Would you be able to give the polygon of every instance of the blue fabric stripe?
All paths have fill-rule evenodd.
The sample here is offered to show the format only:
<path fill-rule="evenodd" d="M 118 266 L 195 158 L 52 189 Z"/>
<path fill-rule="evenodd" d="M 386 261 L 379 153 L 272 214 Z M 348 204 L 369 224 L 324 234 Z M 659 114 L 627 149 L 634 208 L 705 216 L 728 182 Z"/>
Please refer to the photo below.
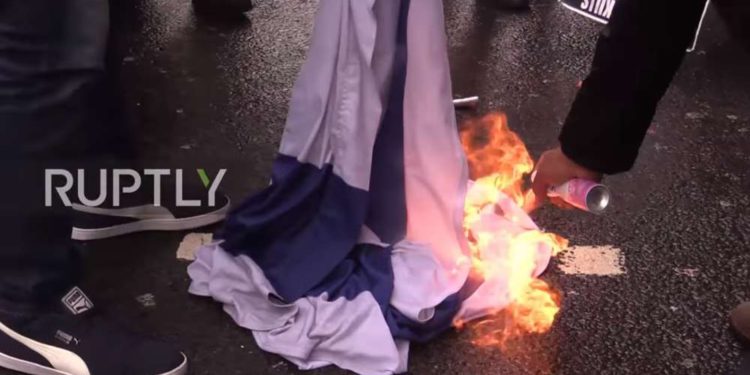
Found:
<path fill-rule="evenodd" d="M 407 57 L 407 28 L 409 0 L 402 0 L 400 6 L 392 76 L 388 99 L 383 117 L 374 146 L 370 185 L 370 204 L 366 224 L 384 242 L 393 244 L 406 236 L 407 214 L 405 188 L 404 149 L 404 103 Z"/>
<path fill-rule="evenodd" d="M 263 270 L 265 275 L 281 297 L 288 301 L 296 300 L 320 283 L 354 249 L 364 220 L 368 200 L 367 192 L 347 185 L 341 178 L 333 173 L 331 165 L 320 169 L 312 165 L 299 163 L 294 157 L 279 155 L 274 162 L 272 184 L 261 192 L 248 198 L 231 212 L 219 237 L 224 240 L 223 248 L 234 255 L 244 254 L 252 258 Z"/>
<path fill-rule="evenodd" d="M 352 252 L 349 257 L 338 265 L 325 280 L 307 295 L 312 296 L 317 296 L 328 292 L 328 300 L 334 300 L 342 297 L 351 301 L 364 291 L 369 291 L 378 303 L 381 311 L 386 312 L 389 308 L 390 299 L 393 291 L 394 277 L 391 259 L 391 249 L 369 244 L 360 244 Z"/>

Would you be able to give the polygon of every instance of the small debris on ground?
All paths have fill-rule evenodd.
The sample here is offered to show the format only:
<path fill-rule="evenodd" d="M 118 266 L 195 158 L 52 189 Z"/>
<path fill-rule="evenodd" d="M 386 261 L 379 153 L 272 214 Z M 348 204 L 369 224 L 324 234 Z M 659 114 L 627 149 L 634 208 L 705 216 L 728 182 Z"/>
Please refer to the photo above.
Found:
<path fill-rule="evenodd" d="M 154 295 L 150 293 L 147 293 L 136 297 L 136 301 L 137 301 L 144 307 L 149 308 L 156 307 L 157 303 L 156 304 L 156 299 Z"/>
<path fill-rule="evenodd" d="M 699 273 L 699 269 L 695 268 L 675 268 L 674 270 L 677 275 L 691 277 L 695 278 L 694 277 L 698 276 Z"/>
<path fill-rule="evenodd" d="M 693 120 L 697 120 L 705 118 L 705 116 L 703 113 L 697 112 L 689 112 L 685 115 L 687 119 Z"/>
<path fill-rule="evenodd" d="M 680 364 L 684 367 L 690 369 L 688 368 L 693 368 L 695 365 L 695 361 L 688 359 L 686 359 L 680 362 Z"/>
<path fill-rule="evenodd" d="M 177 259 L 189 261 L 195 261 L 195 254 L 200 247 L 210 244 L 213 240 L 213 235 L 210 233 L 189 233 L 184 237 L 179 246 L 176 255 Z"/>

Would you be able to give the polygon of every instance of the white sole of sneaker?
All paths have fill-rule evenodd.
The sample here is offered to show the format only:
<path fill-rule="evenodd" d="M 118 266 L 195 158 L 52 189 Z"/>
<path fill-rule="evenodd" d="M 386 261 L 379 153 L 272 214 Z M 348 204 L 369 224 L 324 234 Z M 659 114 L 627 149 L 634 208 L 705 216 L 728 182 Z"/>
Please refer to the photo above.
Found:
<path fill-rule="evenodd" d="M 24 374 L 37 375 L 72 375 L 72 374 L 55 370 L 35 363 L 12 357 L 0 353 L 0 368 L 3 368 L 19 372 Z"/>
<path fill-rule="evenodd" d="M 17 333 L 0 322 L 0 331 L 27 348 L 37 353 L 48 361 L 52 368 L 0 353 L 0 368 L 4 368 L 30 375 L 90 375 L 88 367 L 81 357 L 74 353 L 68 350 L 39 342 Z M 161 374 L 153 374 L 156 375 L 187 375 L 188 365 L 187 357 L 181 353 L 183 361 L 177 368 Z"/>
<path fill-rule="evenodd" d="M 0 368 L 3 368 L 19 372 L 24 374 L 35 375 L 78 375 L 49 368 L 35 363 L 12 357 L 0 353 Z M 187 358 L 183 353 L 183 361 L 181 365 L 173 370 L 165 373 L 154 375 L 186 375 L 188 371 L 188 363 Z"/>
<path fill-rule="evenodd" d="M 188 362 L 187 357 L 183 354 L 182 353 L 183 359 L 183 360 L 182 364 L 178 367 L 170 371 L 165 373 L 159 374 L 157 375 L 186 375 L 188 371 Z"/>
<path fill-rule="evenodd" d="M 0 366 L 27 374 L 32 375 L 90 375 L 89 371 L 84 361 L 76 354 L 70 351 L 50 345 L 45 344 L 26 337 L 18 333 L 1 323 L 0 324 L 0 331 L 27 348 L 35 352 L 47 360 L 53 368 L 52 368 L 16 358 L 0 353 Z M 65 370 L 57 370 L 62 367 Z"/>
<path fill-rule="evenodd" d="M 230 201 L 226 205 L 212 212 L 197 216 L 179 219 L 173 218 L 165 218 L 145 219 L 129 223 L 102 228 L 91 229 L 73 228 L 71 238 L 75 240 L 85 241 L 109 238 L 142 231 L 176 231 L 193 229 L 213 224 L 224 220 L 230 208 Z"/>

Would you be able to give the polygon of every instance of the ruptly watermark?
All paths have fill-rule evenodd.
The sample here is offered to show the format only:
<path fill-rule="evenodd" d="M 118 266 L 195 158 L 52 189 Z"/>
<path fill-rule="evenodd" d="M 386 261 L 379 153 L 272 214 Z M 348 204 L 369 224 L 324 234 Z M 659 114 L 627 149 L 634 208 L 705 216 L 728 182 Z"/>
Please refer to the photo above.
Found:
<path fill-rule="evenodd" d="M 177 207 L 199 207 L 204 205 L 204 201 L 200 199 L 186 199 L 184 185 L 185 170 L 181 169 L 146 169 L 139 171 L 132 169 L 99 169 L 99 187 L 97 196 L 94 198 L 86 192 L 86 170 L 78 169 L 74 172 L 64 169 L 45 169 L 45 206 L 50 207 L 56 202 L 55 195 L 60 202 L 69 207 L 73 205 L 71 198 L 73 196 L 77 198 L 76 203 L 91 207 L 98 207 L 108 202 L 111 194 L 111 206 L 120 208 L 122 196 L 135 193 L 143 187 L 143 181 L 153 180 L 153 206 L 162 206 L 162 178 L 175 175 L 174 199 L 169 201 L 174 203 Z M 213 179 L 209 177 L 205 169 L 195 169 L 203 185 L 207 190 L 205 203 L 210 207 L 214 207 L 216 203 L 216 195 L 220 184 L 226 173 L 226 169 L 220 169 Z"/>

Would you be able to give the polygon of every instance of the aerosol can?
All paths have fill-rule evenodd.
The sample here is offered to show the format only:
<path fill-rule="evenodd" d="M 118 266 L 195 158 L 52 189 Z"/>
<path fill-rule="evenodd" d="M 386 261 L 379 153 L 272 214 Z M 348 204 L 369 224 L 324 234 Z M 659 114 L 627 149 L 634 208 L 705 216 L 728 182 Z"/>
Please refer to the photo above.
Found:
<path fill-rule="evenodd" d="M 600 214 L 604 212 L 610 201 L 610 191 L 606 186 L 589 180 L 581 179 L 572 179 L 560 185 L 551 187 L 548 192 L 548 197 L 557 197 L 577 208 L 596 214 Z"/>

